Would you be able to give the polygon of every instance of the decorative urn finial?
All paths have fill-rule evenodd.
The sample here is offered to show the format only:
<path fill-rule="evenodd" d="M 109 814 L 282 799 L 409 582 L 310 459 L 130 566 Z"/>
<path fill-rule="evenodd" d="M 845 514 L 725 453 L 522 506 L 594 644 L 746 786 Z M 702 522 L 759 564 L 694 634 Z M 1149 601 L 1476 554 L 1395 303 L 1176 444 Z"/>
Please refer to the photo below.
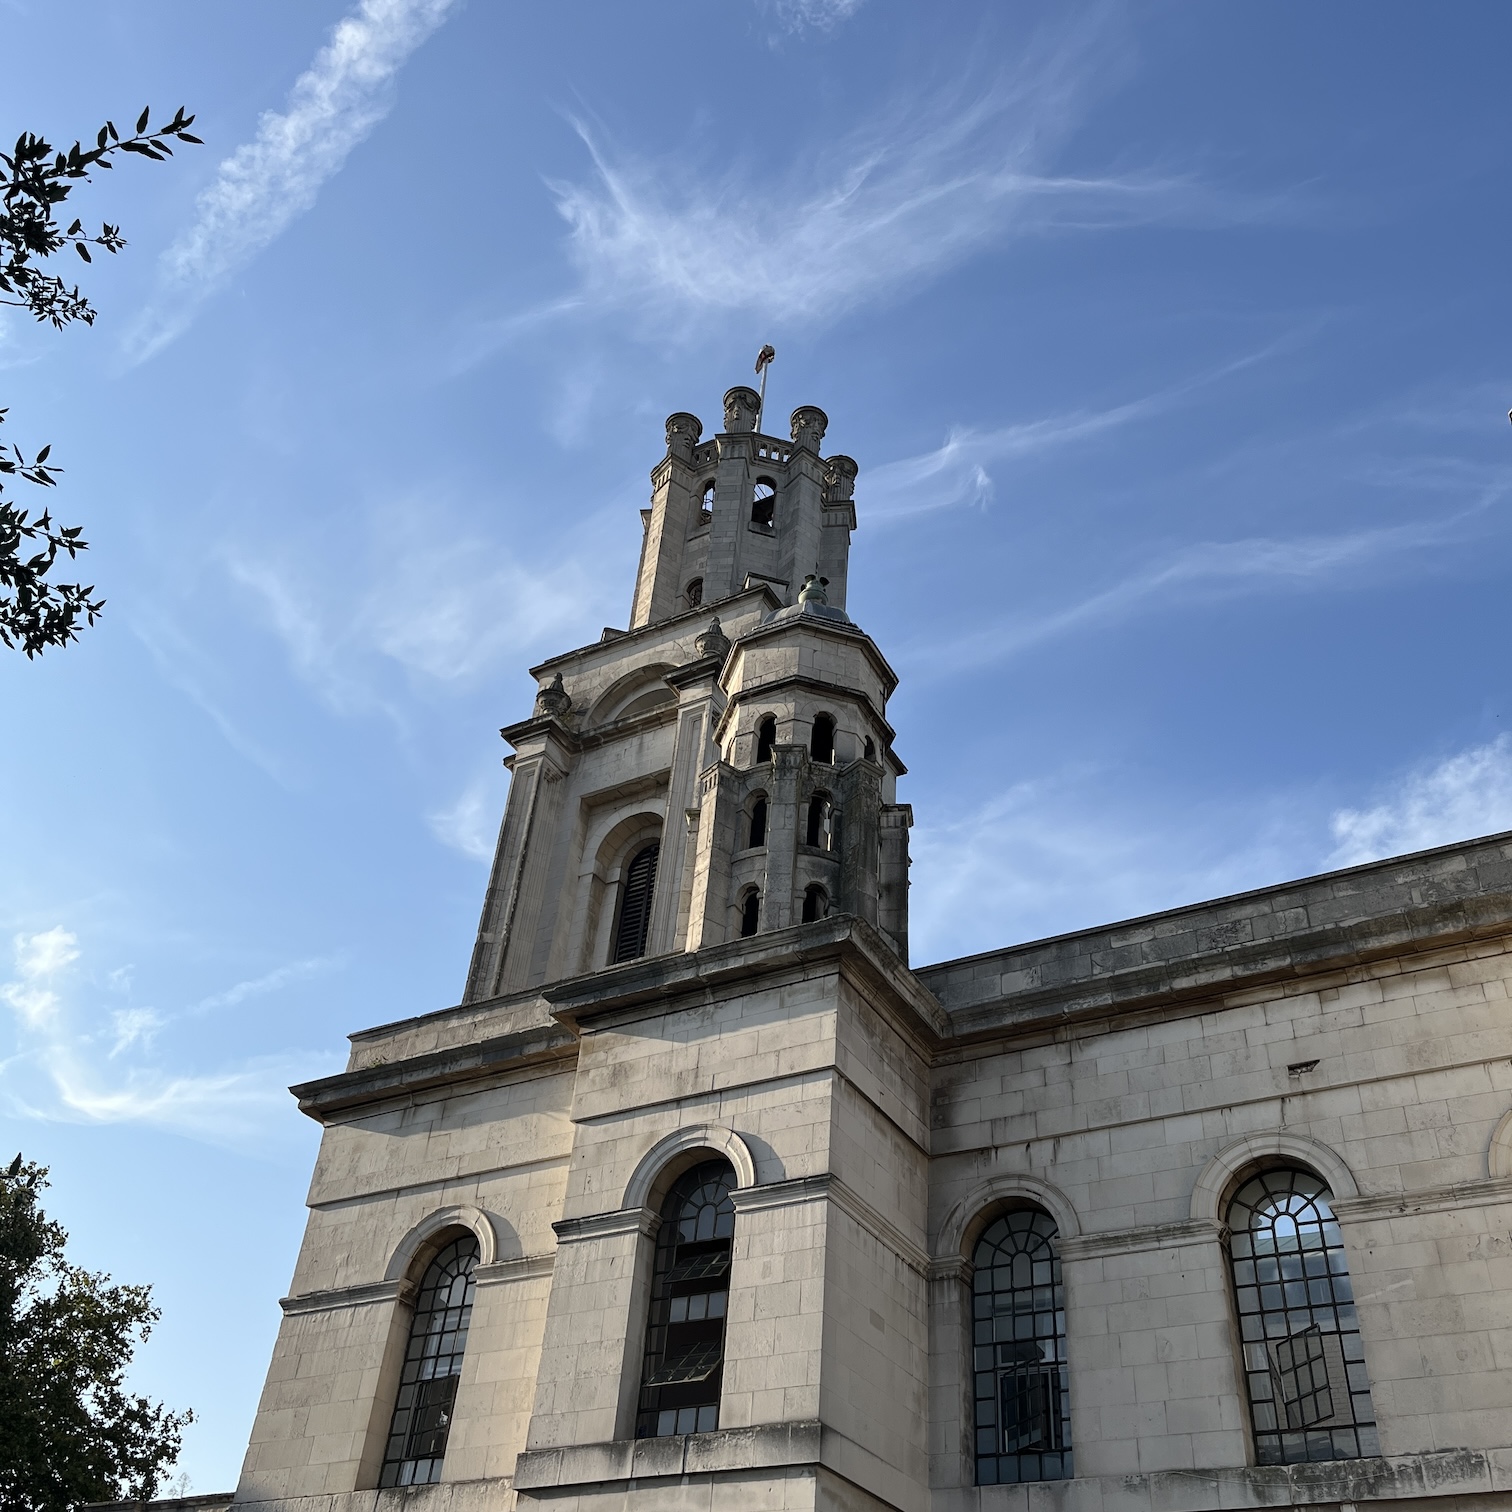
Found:
<path fill-rule="evenodd" d="M 692 453 L 702 434 L 702 422 L 695 416 L 686 412 L 675 412 L 666 419 L 666 437 L 669 454 L 678 456 L 686 461 L 691 461 Z"/>
<path fill-rule="evenodd" d="M 815 574 L 807 574 L 798 596 L 798 603 L 801 605 L 809 603 L 828 604 L 826 588 L 829 581 L 827 577 L 821 577 Z"/>
<path fill-rule="evenodd" d="M 719 619 L 716 615 L 711 620 L 707 629 L 696 638 L 695 647 L 699 659 L 717 657 L 722 661 L 727 656 L 731 646 L 730 640 L 723 633 Z"/>
<path fill-rule="evenodd" d="M 563 675 L 558 671 L 549 685 L 540 688 L 535 699 L 534 712 L 536 717 L 562 718 L 572 706 L 572 699 L 563 686 Z"/>
<path fill-rule="evenodd" d="M 723 400 L 725 429 L 727 433 L 749 433 L 755 429 L 760 409 L 761 399 L 757 391 L 743 385 L 734 387 L 726 393 Z"/>
<path fill-rule="evenodd" d="M 790 423 L 792 440 L 796 446 L 807 449 L 817 457 L 827 428 L 828 418 L 824 411 L 814 406 L 802 406 L 792 412 Z"/>
<path fill-rule="evenodd" d="M 851 502 L 853 498 L 855 481 L 858 471 L 858 464 L 851 458 L 840 453 L 824 460 L 824 502 L 828 504 L 839 504 Z"/>

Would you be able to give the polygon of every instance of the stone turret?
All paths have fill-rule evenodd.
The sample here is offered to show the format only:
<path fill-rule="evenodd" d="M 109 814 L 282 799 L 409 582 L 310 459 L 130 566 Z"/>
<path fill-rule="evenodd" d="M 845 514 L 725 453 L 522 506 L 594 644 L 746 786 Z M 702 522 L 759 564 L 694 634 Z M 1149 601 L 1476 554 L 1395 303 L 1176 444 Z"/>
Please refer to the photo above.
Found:
<path fill-rule="evenodd" d="M 758 392 L 739 385 L 723 396 L 723 431 L 705 442 L 699 418 L 679 411 L 666 419 L 666 453 L 655 469 L 630 627 L 533 669 L 539 689 L 531 719 L 506 728 L 513 780 L 466 991 L 469 1002 L 643 956 L 691 950 L 844 912 L 872 924 L 906 957 L 908 807 L 895 802 L 896 779 L 905 769 L 894 753 L 885 707 L 897 681 L 880 652 L 844 608 L 856 465 L 848 456 L 820 456 L 829 418 L 815 405 L 794 409 L 787 441 L 760 433 Z"/>

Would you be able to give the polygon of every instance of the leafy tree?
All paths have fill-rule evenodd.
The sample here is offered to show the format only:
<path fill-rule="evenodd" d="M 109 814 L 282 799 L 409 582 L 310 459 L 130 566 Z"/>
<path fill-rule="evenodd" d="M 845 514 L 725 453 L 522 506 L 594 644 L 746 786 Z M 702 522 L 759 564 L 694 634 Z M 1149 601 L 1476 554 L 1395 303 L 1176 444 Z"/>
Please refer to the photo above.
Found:
<path fill-rule="evenodd" d="M 200 143 L 188 130 L 194 119 L 180 108 L 168 124 L 149 131 L 149 110 L 143 110 L 132 135 L 123 139 L 110 121 L 99 130 L 94 148 L 57 151 L 43 138 L 24 132 L 10 155 L 0 153 L 0 304 L 18 307 L 59 329 L 77 320 L 92 325 L 97 313 L 80 290 L 40 264 L 71 247 L 86 264 L 92 261 L 91 246 L 113 254 L 126 244 L 118 226 L 103 224 L 97 235 L 87 232 L 78 218 L 63 230 L 57 214 L 78 180 L 88 180 L 93 169 L 111 169 L 113 156 L 124 153 L 159 161 L 172 154 L 171 141 Z M 0 443 L 0 643 L 33 657 L 49 646 L 64 646 L 77 636 L 80 618 L 91 626 L 103 607 L 91 585 L 57 583 L 47 577 L 62 555 L 71 560 L 88 547 L 79 527 L 56 527 L 48 510 L 35 517 L 4 496 L 5 477 L 18 478 L 42 487 L 54 487 L 59 468 L 48 463 L 50 446 L 43 446 L 29 461 L 15 444 Z"/>
<path fill-rule="evenodd" d="M 5 1512 L 70 1512 L 89 1502 L 151 1499 L 180 1452 L 182 1428 L 194 1418 L 192 1412 L 174 1413 L 124 1389 L 123 1381 L 136 1341 L 145 1340 L 160 1315 L 146 1286 L 112 1285 L 108 1276 L 73 1266 L 63 1257 L 67 1233 L 38 1206 L 47 1171 L 18 1155 L 0 1178 L 0 1508 Z"/>

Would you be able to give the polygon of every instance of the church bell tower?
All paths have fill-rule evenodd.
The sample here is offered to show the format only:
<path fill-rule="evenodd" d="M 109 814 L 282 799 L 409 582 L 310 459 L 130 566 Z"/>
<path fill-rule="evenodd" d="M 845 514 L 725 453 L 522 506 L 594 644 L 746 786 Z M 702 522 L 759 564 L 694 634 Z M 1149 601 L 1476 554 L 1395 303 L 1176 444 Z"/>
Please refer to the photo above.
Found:
<path fill-rule="evenodd" d="M 909 808 L 895 801 L 898 760 L 885 709 L 897 679 L 873 641 L 844 611 L 857 464 L 845 455 L 821 455 L 828 417 L 812 405 L 794 410 L 788 440 L 759 430 L 760 396 L 742 385 L 723 396 L 724 429 L 705 442 L 699 418 L 679 411 L 666 420 L 667 452 L 655 468 L 628 628 L 532 668 L 540 686 L 531 718 L 504 728 L 513 779 L 466 989 L 466 1001 L 486 999 L 645 956 L 690 951 L 843 913 L 863 919 L 906 960 Z"/>

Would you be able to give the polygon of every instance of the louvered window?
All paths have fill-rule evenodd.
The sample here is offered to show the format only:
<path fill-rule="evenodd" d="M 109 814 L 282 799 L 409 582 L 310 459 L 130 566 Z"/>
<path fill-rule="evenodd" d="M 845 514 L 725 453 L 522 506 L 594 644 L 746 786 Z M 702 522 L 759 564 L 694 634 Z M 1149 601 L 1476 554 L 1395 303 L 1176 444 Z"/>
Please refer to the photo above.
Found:
<path fill-rule="evenodd" d="M 1380 1450 L 1346 1258 L 1328 1187 L 1312 1173 L 1290 1169 L 1266 1171 L 1240 1187 L 1229 1208 L 1229 1249 L 1257 1458 L 1262 1465 L 1378 1456 Z"/>
<path fill-rule="evenodd" d="M 439 1481 L 451 1424 L 475 1292 L 474 1272 L 478 1261 L 478 1241 L 469 1234 L 446 1246 L 427 1268 L 419 1290 L 380 1479 L 380 1487 L 420 1485 Z"/>
<path fill-rule="evenodd" d="M 725 1328 L 734 1223 L 734 1172 L 726 1161 L 705 1161 L 678 1179 L 664 1204 L 658 1238 L 636 1436 L 651 1437 L 710 1431 L 718 1427 Z"/>
<path fill-rule="evenodd" d="M 613 955 L 615 964 L 644 956 L 646 949 L 659 852 L 659 842 L 653 842 L 639 850 L 625 869 Z"/>

